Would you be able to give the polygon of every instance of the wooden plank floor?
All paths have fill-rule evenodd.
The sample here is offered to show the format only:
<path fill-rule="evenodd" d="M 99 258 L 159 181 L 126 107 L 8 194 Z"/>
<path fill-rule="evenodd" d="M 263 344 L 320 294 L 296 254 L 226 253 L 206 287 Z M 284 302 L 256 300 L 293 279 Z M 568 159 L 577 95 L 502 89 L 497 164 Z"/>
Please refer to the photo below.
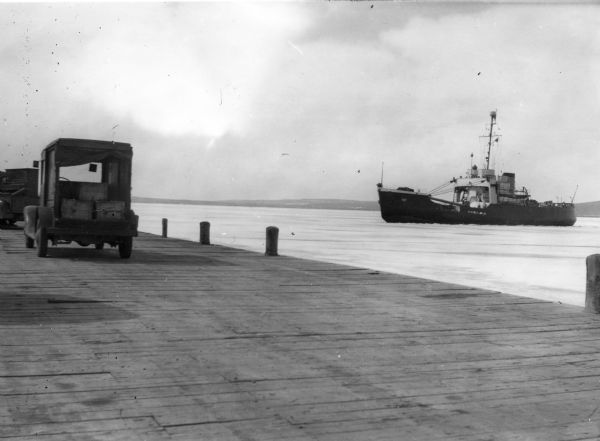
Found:
<path fill-rule="evenodd" d="M 600 435 L 600 317 L 586 313 L 580 308 L 405 276 L 286 257 L 273 257 L 216 246 L 206 246 L 144 234 L 135 240 L 132 259 L 120 260 L 115 249 L 98 250 L 78 247 L 49 248 L 49 258 L 37 258 L 34 250 L 25 249 L 20 230 L 0 230 L 0 439 L 73 440 L 481 440 L 596 440 Z"/>

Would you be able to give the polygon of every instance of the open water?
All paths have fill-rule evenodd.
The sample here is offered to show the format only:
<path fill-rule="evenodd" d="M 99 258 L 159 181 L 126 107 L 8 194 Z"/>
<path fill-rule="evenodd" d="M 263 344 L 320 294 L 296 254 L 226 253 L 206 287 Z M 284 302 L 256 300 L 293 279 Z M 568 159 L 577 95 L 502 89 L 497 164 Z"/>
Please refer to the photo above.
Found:
<path fill-rule="evenodd" d="M 585 257 L 600 252 L 600 218 L 579 218 L 574 227 L 489 226 L 422 224 L 386 224 L 377 211 L 363 211 L 159 204 L 137 204 L 132 206 L 140 218 L 139 230 L 147 232 L 161 234 L 161 218 L 169 218 L 169 236 L 194 241 L 199 240 L 199 221 L 211 222 L 211 243 L 265 253 L 265 227 L 272 225 L 279 227 L 279 254 L 332 262 L 438 280 L 575 305 L 583 305 L 585 300 Z"/>

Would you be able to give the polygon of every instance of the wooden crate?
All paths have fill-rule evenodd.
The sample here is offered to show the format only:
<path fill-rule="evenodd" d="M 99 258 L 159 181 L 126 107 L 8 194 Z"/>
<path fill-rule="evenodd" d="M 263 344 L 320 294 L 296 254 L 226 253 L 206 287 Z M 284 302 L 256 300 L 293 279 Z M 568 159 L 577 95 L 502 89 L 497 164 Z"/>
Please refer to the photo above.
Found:
<path fill-rule="evenodd" d="M 89 201 L 83 201 L 75 199 L 63 199 L 61 205 L 61 217 L 69 219 L 82 219 L 87 220 L 92 219 L 93 207 L 93 202 Z"/>
<path fill-rule="evenodd" d="M 85 201 L 103 201 L 107 199 L 108 195 L 108 185 L 105 183 L 97 183 L 81 182 L 77 184 L 79 188 L 77 199 Z"/>
<path fill-rule="evenodd" d="M 103 220 L 119 220 L 124 219 L 125 211 L 125 202 L 121 201 L 96 201 L 96 219 Z"/>

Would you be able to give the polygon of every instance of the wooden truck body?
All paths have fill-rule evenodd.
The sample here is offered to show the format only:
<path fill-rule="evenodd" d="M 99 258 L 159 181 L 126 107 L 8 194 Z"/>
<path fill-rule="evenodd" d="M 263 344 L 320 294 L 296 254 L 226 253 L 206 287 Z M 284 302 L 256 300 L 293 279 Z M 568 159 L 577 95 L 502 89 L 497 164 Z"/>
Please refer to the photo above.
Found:
<path fill-rule="evenodd" d="M 130 144 L 110 141 L 64 138 L 51 142 L 42 152 L 40 167 L 40 203 L 36 206 L 28 206 L 24 208 L 26 246 L 30 248 L 37 244 L 38 255 L 42 257 L 46 255 L 48 241 L 55 245 L 74 241 L 83 246 L 94 244 L 97 249 L 102 249 L 105 243 L 118 248 L 120 256 L 124 258 L 130 257 L 132 248 L 132 238 L 137 235 L 138 218 L 131 208 L 131 175 L 133 151 Z"/>

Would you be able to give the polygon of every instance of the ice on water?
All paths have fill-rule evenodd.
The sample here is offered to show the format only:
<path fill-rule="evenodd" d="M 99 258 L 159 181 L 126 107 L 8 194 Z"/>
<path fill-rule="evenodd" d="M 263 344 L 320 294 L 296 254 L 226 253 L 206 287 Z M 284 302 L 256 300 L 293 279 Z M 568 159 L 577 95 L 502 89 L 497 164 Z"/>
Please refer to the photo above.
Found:
<path fill-rule="evenodd" d="M 134 204 L 134 209 L 140 216 L 139 230 L 160 234 L 162 217 L 169 218 L 169 236 L 196 241 L 199 236 L 199 221 L 211 222 L 211 243 L 261 252 L 265 250 L 265 228 L 271 224 L 279 227 L 279 254 L 327 261 L 455 283 L 529 297 L 583 306 L 585 299 L 585 257 L 600 252 L 600 218 L 579 218 L 574 227 L 490 226 L 421 224 L 386 224 L 376 211 L 362 211 L 213 206 L 203 205 Z"/>

